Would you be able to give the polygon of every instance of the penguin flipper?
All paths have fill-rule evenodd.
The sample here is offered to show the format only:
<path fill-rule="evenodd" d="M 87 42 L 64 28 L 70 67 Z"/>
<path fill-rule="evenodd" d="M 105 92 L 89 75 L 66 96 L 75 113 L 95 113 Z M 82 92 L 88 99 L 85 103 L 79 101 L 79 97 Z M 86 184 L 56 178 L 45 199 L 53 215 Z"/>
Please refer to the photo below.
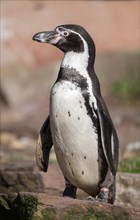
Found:
<path fill-rule="evenodd" d="M 118 146 L 119 144 L 117 134 L 110 116 L 107 108 L 103 100 L 103 98 L 101 102 L 98 98 L 97 103 L 98 107 L 97 112 L 99 120 L 100 127 L 101 141 L 104 154 L 110 170 L 111 172 L 114 176 L 116 175 L 118 160 Z"/>
<path fill-rule="evenodd" d="M 40 169 L 41 170 L 45 172 L 47 171 L 48 167 L 49 156 L 51 148 L 53 144 L 51 135 L 50 124 L 49 116 L 48 116 L 43 125 L 41 128 L 39 135 L 38 142 L 36 148 L 36 161 L 37 165 Z"/>

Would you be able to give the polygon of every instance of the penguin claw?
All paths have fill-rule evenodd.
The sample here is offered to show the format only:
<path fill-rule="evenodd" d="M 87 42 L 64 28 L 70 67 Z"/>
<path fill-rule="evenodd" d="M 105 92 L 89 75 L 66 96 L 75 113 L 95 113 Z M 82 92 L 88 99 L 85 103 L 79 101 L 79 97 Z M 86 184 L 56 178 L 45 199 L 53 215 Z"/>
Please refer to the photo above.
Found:
<path fill-rule="evenodd" d="M 92 196 L 89 196 L 87 197 L 83 200 L 91 201 L 95 201 L 96 199 L 96 198 Z"/>

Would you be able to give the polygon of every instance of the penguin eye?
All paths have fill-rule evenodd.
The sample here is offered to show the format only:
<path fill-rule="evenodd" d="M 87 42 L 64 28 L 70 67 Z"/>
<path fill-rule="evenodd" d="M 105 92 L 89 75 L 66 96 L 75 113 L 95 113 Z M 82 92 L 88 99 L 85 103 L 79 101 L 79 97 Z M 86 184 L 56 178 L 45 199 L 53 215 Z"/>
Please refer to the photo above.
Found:
<path fill-rule="evenodd" d="M 69 32 L 65 31 L 64 32 L 63 30 L 62 35 L 66 37 L 67 36 L 69 35 Z"/>

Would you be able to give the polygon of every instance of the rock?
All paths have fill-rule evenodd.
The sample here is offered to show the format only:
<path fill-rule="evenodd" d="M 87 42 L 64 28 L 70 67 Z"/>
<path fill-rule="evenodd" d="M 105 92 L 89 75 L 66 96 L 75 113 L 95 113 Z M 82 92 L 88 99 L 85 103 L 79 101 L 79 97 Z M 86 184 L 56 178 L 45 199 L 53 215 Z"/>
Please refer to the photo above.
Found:
<path fill-rule="evenodd" d="M 22 163 L 19 165 L 13 165 L 12 162 L 10 167 L 10 165 L 4 166 L 1 167 L 0 176 L 0 193 L 20 192 L 44 192 L 44 185 L 42 175 L 40 172 L 35 170 L 34 167 L 35 167 L 34 164 L 27 164 L 29 163 L 23 165 Z"/>
<path fill-rule="evenodd" d="M 64 179 L 62 174 L 59 168 L 57 163 L 53 163 L 49 164 L 49 168 L 47 173 L 39 172 L 36 165 L 34 161 L 28 161 L 24 162 L 20 161 L 19 163 L 12 163 L 6 164 L 1 166 L 0 179 L 0 193 L 23 192 L 43 192 L 48 194 L 46 195 L 51 195 L 55 196 L 62 195 L 64 188 Z M 131 207 L 139 207 L 140 203 L 138 191 L 139 191 L 139 174 L 134 174 L 124 173 L 118 172 L 117 177 L 116 196 L 115 205 L 121 205 Z M 87 195 L 82 190 L 78 189 L 77 194 L 77 198 L 84 199 Z"/>
<path fill-rule="evenodd" d="M 3 220 L 13 220 L 18 219 L 23 220 L 31 220 L 34 213 L 37 209 L 37 205 L 38 201 L 37 198 L 31 195 L 21 194 L 23 195 L 18 194 L 14 193 L 16 194 L 6 194 L 0 195 L 0 216 L 1 216 Z"/>
<path fill-rule="evenodd" d="M 140 146 L 140 142 L 138 141 L 130 143 L 129 143 L 126 148 L 128 151 L 137 150 L 138 150 Z"/>
<path fill-rule="evenodd" d="M 124 158 L 132 158 L 140 156 L 140 141 L 134 141 L 136 142 L 131 142 L 126 145 L 125 151 L 123 157 Z"/>
<path fill-rule="evenodd" d="M 140 199 L 139 194 L 140 178 L 139 174 L 120 173 L 119 173 L 117 175 L 117 185 L 116 200 L 116 204 L 123 205 L 131 207 L 140 207 Z"/>
<path fill-rule="evenodd" d="M 26 149 L 30 147 L 31 148 L 35 147 L 36 145 L 36 140 L 30 137 L 26 136 L 21 136 L 21 137 L 16 134 L 15 134 L 11 132 L 1 132 L 0 134 L 1 142 L 2 146 L 6 146 L 11 145 L 9 146 L 13 149 Z"/>
<path fill-rule="evenodd" d="M 0 137 L 2 145 L 10 145 L 11 142 L 15 140 L 16 136 L 14 134 L 6 132 L 1 132 L 0 135 Z"/>
<path fill-rule="evenodd" d="M 15 164 L 17 164 L 17 161 L 22 161 L 33 160 L 35 155 L 35 149 L 37 141 L 37 137 L 35 137 L 34 130 L 32 130 L 28 128 L 23 128 L 19 127 L 15 128 L 13 124 L 13 129 L 11 132 L 10 129 L 6 131 L 1 131 L 0 134 L 1 145 L 0 158 L 2 163 L 9 163 L 9 161 L 14 161 Z"/>
<path fill-rule="evenodd" d="M 24 220 L 41 220 L 45 219 L 56 220 L 72 220 L 76 219 L 83 220 L 103 220 L 101 219 L 108 220 L 134 220 L 139 219 L 140 215 L 139 210 L 113 205 L 102 203 L 97 202 L 66 198 L 67 197 L 49 196 L 47 194 L 37 193 L 21 193 L 19 194 L 9 194 L 11 195 L 1 194 L 0 197 L 0 215 L 3 220 L 13 220 L 17 219 Z"/>

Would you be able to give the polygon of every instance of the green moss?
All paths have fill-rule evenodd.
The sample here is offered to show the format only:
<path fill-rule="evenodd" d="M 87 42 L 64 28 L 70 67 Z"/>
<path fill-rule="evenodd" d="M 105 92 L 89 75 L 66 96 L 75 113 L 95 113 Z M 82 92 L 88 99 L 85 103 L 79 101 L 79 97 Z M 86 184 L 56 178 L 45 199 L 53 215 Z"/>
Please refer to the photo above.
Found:
<path fill-rule="evenodd" d="M 32 220 L 33 215 L 36 210 L 37 210 L 37 206 L 38 202 L 37 198 L 34 197 L 29 195 L 25 195 L 21 194 L 23 195 L 18 195 L 13 201 L 8 198 L 4 200 L 6 201 L 1 201 L 0 208 L 0 215 L 3 220 L 16 220 L 14 219 L 23 220 Z"/>
<path fill-rule="evenodd" d="M 119 212 L 115 213 L 111 213 L 113 214 L 111 216 L 110 213 L 106 212 L 94 211 L 93 208 L 87 208 L 87 210 L 83 210 L 79 209 L 81 210 L 75 209 L 74 208 L 72 209 L 65 214 L 61 219 L 64 220 L 74 220 L 72 219 L 81 220 L 121 220 L 119 219 L 124 220 L 128 220 L 130 219 L 128 213 L 124 212 L 118 213 Z"/>
<path fill-rule="evenodd" d="M 12 214 L 11 205 L 16 196 L 17 195 L 12 194 L 14 195 L 8 194 L 10 195 L 5 194 L 1 194 L 3 195 L 0 195 L 0 217 L 4 220 L 10 220 L 15 219 L 11 217 L 13 216 Z"/>
<path fill-rule="evenodd" d="M 116 217 L 114 217 L 114 220 L 132 220 L 128 213 L 126 212 L 120 212 L 122 213 L 118 213 Z"/>
<path fill-rule="evenodd" d="M 35 217 L 31 220 L 55 220 L 56 218 L 56 211 L 52 208 L 45 208 L 47 209 L 43 209 L 41 212 L 41 216 L 39 217 Z"/>
<path fill-rule="evenodd" d="M 119 167 L 119 171 L 123 172 L 132 173 L 140 173 L 140 158 L 133 158 L 131 159 L 124 159 L 120 161 Z"/>
<path fill-rule="evenodd" d="M 114 219 L 109 216 L 108 215 L 108 214 L 100 212 L 93 212 L 95 211 L 91 208 L 87 208 L 86 212 L 85 210 L 83 210 L 71 209 L 71 210 L 66 213 L 68 214 L 65 214 L 62 218 L 62 220 L 74 220 L 72 219 L 81 220 L 102 220 L 100 219 L 105 220 L 112 220 Z"/>
<path fill-rule="evenodd" d="M 14 202 L 13 206 L 14 210 L 16 210 L 19 216 L 19 219 L 24 220 L 24 219 L 29 220 L 31 220 L 34 213 L 37 209 L 37 206 L 38 202 L 37 198 L 36 198 L 32 196 L 25 196 L 27 195 L 23 196 L 23 195 L 21 196 L 19 195 Z"/>
<path fill-rule="evenodd" d="M 3 209 L 8 210 L 10 209 L 9 206 L 8 202 L 1 196 L 0 199 L 0 207 L 2 208 L 3 206 Z"/>

